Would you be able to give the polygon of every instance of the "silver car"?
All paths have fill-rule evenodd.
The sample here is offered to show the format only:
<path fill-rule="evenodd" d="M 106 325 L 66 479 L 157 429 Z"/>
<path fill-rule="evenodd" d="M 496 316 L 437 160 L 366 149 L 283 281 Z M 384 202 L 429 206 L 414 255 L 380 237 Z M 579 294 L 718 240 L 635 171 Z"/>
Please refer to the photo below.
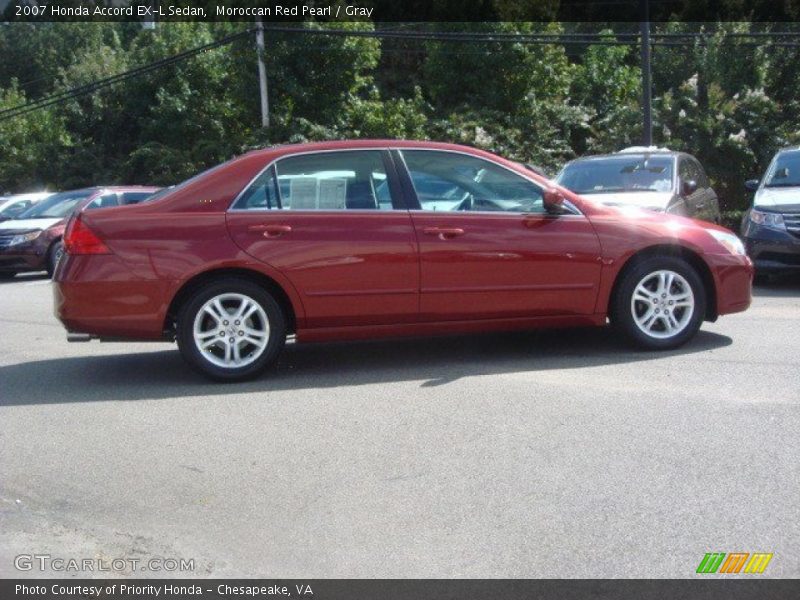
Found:
<path fill-rule="evenodd" d="M 697 159 L 686 153 L 651 147 L 632 147 L 614 154 L 583 157 L 567 163 L 556 178 L 558 183 L 574 192 L 609 205 L 620 206 L 631 206 L 700 219 L 717 223 L 721 220 L 718 198 L 705 172 Z"/>

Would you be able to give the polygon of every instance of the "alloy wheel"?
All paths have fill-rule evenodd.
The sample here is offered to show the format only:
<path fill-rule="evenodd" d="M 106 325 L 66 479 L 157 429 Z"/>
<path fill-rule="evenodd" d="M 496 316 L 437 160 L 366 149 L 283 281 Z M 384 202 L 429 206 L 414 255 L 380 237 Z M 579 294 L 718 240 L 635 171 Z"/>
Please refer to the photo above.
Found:
<path fill-rule="evenodd" d="M 270 325 L 266 312 L 262 306 L 251 297 L 238 293 L 224 293 L 213 297 L 204 303 L 194 318 L 193 335 L 194 343 L 201 354 L 207 361 L 219 367 L 230 369 L 243 367 L 251 364 L 261 356 L 267 347 L 270 337 Z"/>
<path fill-rule="evenodd" d="M 658 270 L 645 275 L 635 287 L 631 300 L 631 311 L 635 324 L 645 334 L 656 339 L 666 339 L 674 337 L 684 330 L 691 321 L 695 308 L 695 297 L 689 282 L 679 273 L 669 270 Z"/>

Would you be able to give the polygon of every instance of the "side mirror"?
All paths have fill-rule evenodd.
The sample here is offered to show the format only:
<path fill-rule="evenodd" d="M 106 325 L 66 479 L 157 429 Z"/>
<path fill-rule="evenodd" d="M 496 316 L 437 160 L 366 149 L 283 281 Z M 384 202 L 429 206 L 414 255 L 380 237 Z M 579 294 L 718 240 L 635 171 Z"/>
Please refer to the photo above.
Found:
<path fill-rule="evenodd" d="M 543 203 L 546 211 L 555 213 L 560 212 L 565 199 L 562 193 L 555 189 L 551 188 L 545 190 L 543 194 Z"/>
<path fill-rule="evenodd" d="M 758 190 L 759 184 L 760 183 L 758 179 L 751 179 L 746 181 L 745 182 L 745 188 L 750 191 L 754 192 Z"/>
<path fill-rule="evenodd" d="M 696 192 L 698 187 L 696 180 L 687 180 L 682 182 L 682 195 L 688 196 Z"/>

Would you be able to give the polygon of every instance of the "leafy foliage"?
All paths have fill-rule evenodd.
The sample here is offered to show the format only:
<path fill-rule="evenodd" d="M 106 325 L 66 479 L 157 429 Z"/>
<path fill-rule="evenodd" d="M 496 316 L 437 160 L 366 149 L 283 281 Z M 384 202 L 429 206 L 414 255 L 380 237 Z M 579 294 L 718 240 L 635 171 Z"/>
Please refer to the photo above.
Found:
<path fill-rule="evenodd" d="M 482 147 L 520 161 L 536 163 L 554 175 L 565 161 L 579 155 L 614 151 L 641 141 L 641 78 L 637 48 L 610 44 L 567 48 L 556 44 L 382 40 L 359 36 L 321 36 L 267 32 L 264 57 L 269 78 L 270 127 L 262 128 L 254 41 L 252 35 L 112 86 L 0 122 L 0 191 L 22 191 L 48 185 L 51 189 L 117 182 L 171 184 L 250 148 L 279 143 L 348 138 L 408 138 L 450 141 Z M 659 32 L 684 32 L 689 28 L 703 35 L 690 47 L 656 46 L 653 55 L 655 143 L 694 153 L 706 167 L 728 211 L 742 210 L 748 202 L 742 181 L 761 173 L 777 147 L 800 142 L 800 102 L 795 95 L 800 83 L 797 48 L 752 47 L 725 34 L 749 32 L 752 24 L 728 22 L 714 25 L 667 23 L 659 26 Z M 160 23 L 155 31 L 142 30 L 136 23 L 0 23 L 0 111 L 139 67 L 243 30 L 249 23 L 175 23 Z M 436 23 L 435 30 L 505 34 L 569 33 L 581 30 L 575 23 Z M 557 1 L 519 3 L 495 0 L 471 8 L 491 18 L 552 17 L 559 5 Z M 305 23 L 304 29 L 372 30 L 372 22 Z M 431 14 L 450 8 L 446 1 L 419 7 Z M 604 41 L 615 41 L 615 32 L 608 28 Z"/>

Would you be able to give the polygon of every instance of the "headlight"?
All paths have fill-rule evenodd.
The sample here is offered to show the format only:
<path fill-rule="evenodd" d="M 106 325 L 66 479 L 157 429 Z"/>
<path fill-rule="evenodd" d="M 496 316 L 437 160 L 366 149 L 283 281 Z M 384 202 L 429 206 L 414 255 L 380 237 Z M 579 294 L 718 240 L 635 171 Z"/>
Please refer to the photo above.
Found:
<path fill-rule="evenodd" d="M 12 246 L 21 244 L 32 241 L 39 237 L 42 232 L 41 230 L 38 230 L 14 236 L 11 240 L 9 245 Z"/>
<path fill-rule="evenodd" d="M 745 249 L 743 244 L 739 238 L 734 234 L 717 230 L 707 229 L 705 230 L 730 252 L 735 255 L 745 255 Z"/>
<path fill-rule="evenodd" d="M 762 226 L 779 230 L 785 230 L 783 215 L 779 213 L 759 211 L 755 209 L 751 209 L 749 216 L 750 221 L 754 223 Z"/>

